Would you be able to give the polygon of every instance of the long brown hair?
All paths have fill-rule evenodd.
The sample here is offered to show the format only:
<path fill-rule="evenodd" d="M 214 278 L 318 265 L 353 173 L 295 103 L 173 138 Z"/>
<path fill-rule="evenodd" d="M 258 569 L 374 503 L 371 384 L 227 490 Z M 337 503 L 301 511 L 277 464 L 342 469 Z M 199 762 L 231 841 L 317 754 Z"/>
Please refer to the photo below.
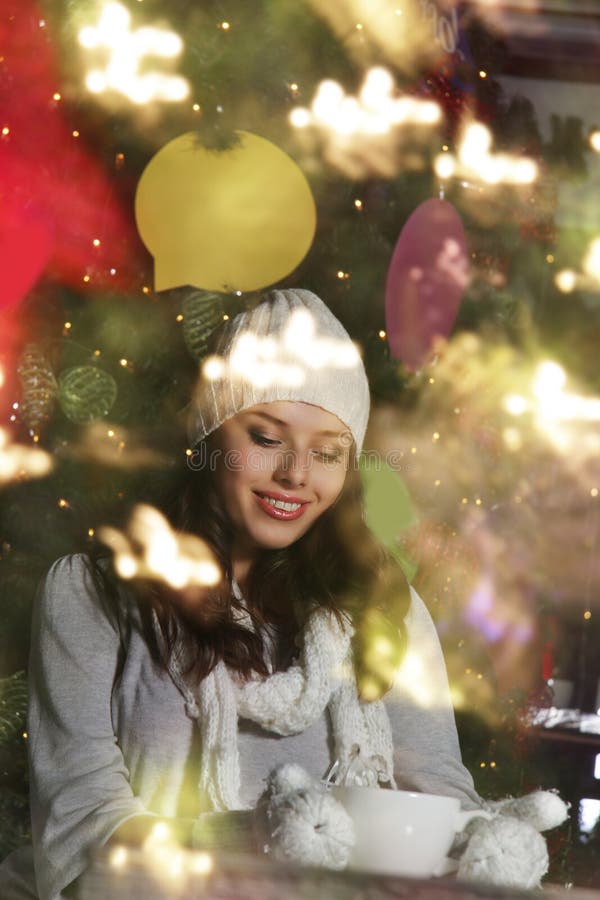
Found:
<path fill-rule="evenodd" d="M 264 625 L 270 625 L 278 636 L 276 668 L 286 668 L 295 654 L 297 637 L 310 611 L 319 606 L 351 619 L 355 632 L 353 643 L 356 674 L 360 693 L 371 700 L 385 693 L 404 652 L 405 636 L 404 620 L 410 601 L 408 584 L 398 562 L 377 542 L 365 522 L 362 483 L 359 470 L 351 463 L 339 498 L 296 543 L 283 549 L 262 551 L 250 570 L 244 603 L 255 627 L 251 630 L 238 623 L 234 614 L 240 605 L 231 590 L 233 529 L 218 493 L 211 466 L 187 470 L 172 506 L 166 511 L 174 528 L 201 536 L 212 549 L 224 575 L 221 583 L 191 614 L 183 614 L 170 589 L 156 583 L 137 583 L 134 588 L 149 642 L 159 657 L 150 614 L 155 610 L 168 651 L 173 652 L 174 616 L 184 621 L 185 658 L 189 660 L 188 676 L 201 680 L 221 661 L 246 677 L 253 671 L 266 676 Z"/>

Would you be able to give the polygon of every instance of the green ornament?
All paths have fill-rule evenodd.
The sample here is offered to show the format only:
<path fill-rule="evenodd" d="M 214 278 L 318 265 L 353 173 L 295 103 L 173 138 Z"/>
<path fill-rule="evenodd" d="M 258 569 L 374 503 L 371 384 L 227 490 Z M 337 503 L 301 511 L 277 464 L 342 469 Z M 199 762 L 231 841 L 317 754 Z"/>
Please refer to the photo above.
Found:
<path fill-rule="evenodd" d="M 197 361 L 206 355 L 208 344 L 214 331 L 223 321 L 223 307 L 221 297 L 215 293 L 198 290 L 187 296 L 182 304 L 184 342 L 191 356 Z"/>
<path fill-rule="evenodd" d="M 414 577 L 417 567 L 414 561 L 404 551 L 400 542 L 403 533 L 417 521 L 417 516 L 413 506 L 408 488 L 398 473 L 385 462 L 379 459 L 371 460 L 366 455 L 361 457 L 359 463 L 364 495 L 366 522 L 368 526 L 378 540 L 396 557 L 409 581 Z"/>
<path fill-rule="evenodd" d="M 31 343 L 26 345 L 20 358 L 17 369 L 22 391 L 20 407 L 21 418 L 28 427 L 34 431 L 38 431 L 43 424 L 48 421 L 52 413 L 58 389 L 57 382 L 51 367 L 43 351 L 38 345 Z"/>
<path fill-rule="evenodd" d="M 95 366 L 88 365 L 69 368 L 62 373 L 59 378 L 59 403 L 66 417 L 71 421 L 77 424 L 85 424 L 101 418 L 107 415 L 111 409 L 117 397 L 117 383 L 111 375 Z"/>

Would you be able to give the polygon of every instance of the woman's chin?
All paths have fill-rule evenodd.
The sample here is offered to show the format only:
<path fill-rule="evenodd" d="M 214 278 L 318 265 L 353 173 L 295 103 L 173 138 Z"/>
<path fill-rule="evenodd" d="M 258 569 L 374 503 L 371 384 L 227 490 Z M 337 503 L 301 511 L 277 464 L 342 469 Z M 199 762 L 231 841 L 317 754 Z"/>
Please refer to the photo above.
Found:
<path fill-rule="evenodd" d="M 261 549 L 268 550 L 273 550 L 284 549 L 290 546 L 300 538 L 304 533 L 306 529 L 303 527 L 287 528 L 283 527 L 281 523 L 274 523 L 273 527 L 266 529 L 262 529 L 253 536 L 256 543 Z"/>

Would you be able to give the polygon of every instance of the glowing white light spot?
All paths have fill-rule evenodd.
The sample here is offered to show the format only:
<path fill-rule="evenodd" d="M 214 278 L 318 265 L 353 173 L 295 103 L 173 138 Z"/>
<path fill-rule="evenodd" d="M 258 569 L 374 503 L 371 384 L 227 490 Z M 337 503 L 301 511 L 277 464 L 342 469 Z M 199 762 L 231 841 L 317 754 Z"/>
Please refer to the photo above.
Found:
<path fill-rule="evenodd" d="M 163 822 L 160 822 L 154 825 L 149 836 L 149 840 L 154 843 L 163 843 L 171 839 L 171 831 L 167 824 Z"/>
<path fill-rule="evenodd" d="M 290 114 L 290 121 L 293 126 L 297 128 L 305 128 L 311 123 L 311 116 L 310 111 L 303 107 L 296 107 Z"/>
<path fill-rule="evenodd" d="M 579 802 L 579 825 L 580 831 L 586 834 L 591 834 L 597 824 L 600 820 L 600 799 L 584 798 Z M 596 755 L 595 778 L 600 778 L 600 768 L 598 768 L 598 757 Z"/>
<path fill-rule="evenodd" d="M 585 258 L 583 264 L 584 271 L 590 276 L 597 281 L 600 281 L 600 238 L 595 238 L 590 244 Z"/>
<path fill-rule="evenodd" d="M 211 855 L 207 853 L 195 853 L 190 861 L 190 870 L 193 874 L 206 875 L 212 871 L 213 867 L 213 859 Z"/>
<path fill-rule="evenodd" d="M 193 535 L 173 531 L 167 521 L 159 511 L 148 505 L 139 504 L 134 510 L 125 533 L 108 526 L 99 529 L 98 535 L 101 541 L 111 548 L 114 554 L 115 569 L 122 578 L 144 577 L 165 582 L 175 589 L 181 589 L 190 586 L 208 587 L 218 583 L 221 576 L 220 570 L 205 542 Z"/>
<path fill-rule="evenodd" d="M 555 277 L 555 283 L 561 292 L 566 293 L 570 293 L 575 289 L 577 282 L 577 276 L 574 270 L 566 269 L 557 273 Z"/>
<path fill-rule="evenodd" d="M 451 154 L 446 153 L 437 157 L 434 164 L 439 177 L 449 177 L 455 173 L 493 185 L 504 183 L 522 185 L 534 183 L 538 175 L 538 165 L 531 159 L 504 153 L 492 153 L 492 133 L 482 122 L 470 122 L 463 131 L 456 159 Z M 463 181 L 463 186 L 468 187 L 469 181 Z"/>
<path fill-rule="evenodd" d="M 551 361 L 543 361 L 537 368 L 534 386 L 534 393 L 544 402 L 549 402 L 554 399 L 557 392 L 561 391 L 566 382 L 566 374 L 563 368 L 558 364 Z"/>
<path fill-rule="evenodd" d="M 443 179 L 449 178 L 454 174 L 456 166 L 454 158 L 451 155 L 444 153 L 437 156 L 434 163 L 434 168 L 437 175 Z"/>
<path fill-rule="evenodd" d="M 11 443 L 8 431 L 0 427 L 0 486 L 13 480 L 23 478 L 33 478 L 42 477 L 50 472 L 54 465 L 53 458 L 46 452 L 38 448 L 33 449 L 24 445 Z"/>
<path fill-rule="evenodd" d="M 528 404 L 525 398 L 519 395 L 512 394 L 505 396 L 503 406 L 511 415 L 520 416 L 527 410 Z"/>
<path fill-rule="evenodd" d="M 126 864 L 128 857 L 127 849 L 123 846 L 116 846 L 111 852 L 109 856 L 109 865 L 114 868 L 118 869 L 122 869 Z"/>
<path fill-rule="evenodd" d="M 289 117 L 291 124 L 297 128 L 305 128 L 310 125 L 322 135 L 329 155 L 343 170 L 348 155 L 352 156 L 352 165 L 367 169 L 372 166 L 382 165 L 386 172 L 390 165 L 388 159 L 398 143 L 399 131 L 403 126 L 432 127 L 441 120 L 441 108 L 434 101 L 398 95 L 392 73 L 379 65 L 368 70 L 357 96 L 347 95 L 342 85 L 332 79 L 325 79 L 319 85 L 313 98 L 310 108 L 297 107 L 292 110 Z M 371 151 L 377 146 L 377 164 Z"/>
<path fill-rule="evenodd" d="M 153 71 L 146 71 L 141 75 L 142 64 L 146 57 L 157 57 L 163 59 L 171 59 L 179 55 L 184 47 L 179 35 L 171 31 L 148 26 L 131 31 L 131 17 L 129 11 L 119 3 L 111 2 L 104 5 L 98 24 L 94 27 L 88 26 L 81 29 L 78 36 L 80 45 L 89 51 L 105 47 L 109 52 L 109 58 L 104 69 L 94 69 L 87 73 L 85 82 L 89 91 L 98 94 L 110 90 L 120 93 L 137 105 L 156 100 L 175 102 L 185 99 L 189 93 L 189 84 L 184 78 Z"/>

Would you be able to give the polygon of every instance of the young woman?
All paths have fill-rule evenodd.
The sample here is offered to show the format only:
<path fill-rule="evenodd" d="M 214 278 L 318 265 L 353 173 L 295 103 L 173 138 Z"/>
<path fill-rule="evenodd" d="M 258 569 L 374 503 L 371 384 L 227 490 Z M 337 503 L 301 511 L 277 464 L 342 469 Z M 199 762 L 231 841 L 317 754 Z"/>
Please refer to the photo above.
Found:
<path fill-rule="evenodd" d="M 469 808 L 482 804 L 461 761 L 443 659 L 435 629 L 422 602 L 365 526 L 357 461 L 369 415 L 369 390 L 360 356 L 341 324 L 315 295 L 305 290 L 272 291 L 258 306 L 227 323 L 191 406 L 188 482 L 170 511 L 173 526 L 205 539 L 223 575 L 217 588 L 189 587 L 177 592 L 156 581 L 124 584 L 106 564 L 76 555 L 53 565 L 38 599 L 32 633 L 29 730 L 33 851 L 21 851 L 13 861 L 13 872 L 21 871 L 19 896 L 53 900 L 66 896 L 88 863 L 90 851 L 112 840 L 140 843 L 161 816 L 187 845 L 253 847 L 253 812 L 270 773 L 283 762 L 296 762 L 321 779 L 336 759 L 366 782 L 456 796 Z M 406 651 L 420 658 L 418 685 L 394 676 Z M 35 873 L 26 871 L 32 856 Z"/>

